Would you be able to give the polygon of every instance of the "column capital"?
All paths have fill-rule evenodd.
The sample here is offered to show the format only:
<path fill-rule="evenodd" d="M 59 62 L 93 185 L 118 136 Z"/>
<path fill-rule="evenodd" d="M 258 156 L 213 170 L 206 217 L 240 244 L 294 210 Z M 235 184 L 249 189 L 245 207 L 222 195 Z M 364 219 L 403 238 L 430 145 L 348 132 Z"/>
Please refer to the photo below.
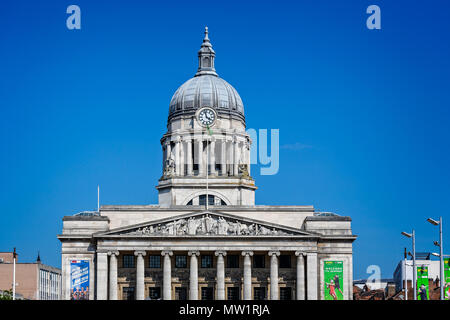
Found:
<path fill-rule="evenodd" d="M 253 251 L 242 251 L 242 256 L 248 256 L 246 255 L 250 256 L 253 256 Z"/>
<path fill-rule="evenodd" d="M 301 256 L 305 257 L 306 255 L 306 253 L 302 251 L 295 251 L 295 255 L 297 256 Z"/>
<path fill-rule="evenodd" d="M 169 255 L 167 256 L 171 256 L 173 255 L 173 251 L 166 250 L 162 250 L 164 251 L 161 251 L 161 255 L 164 256 Z"/>
<path fill-rule="evenodd" d="M 269 251 L 268 254 L 270 256 L 277 255 L 275 256 L 280 256 L 280 251 Z"/>
<path fill-rule="evenodd" d="M 227 254 L 227 252 L 222 250 L 217 250 L 219 251 L 215 251 L 215 256 L 223 255 L 221 256 L 225 257 Z"/>
<path fill-rule="evenodd" d="M 119 255 L 119 251 L 109 251 L 108 254 L 110 256 L 114 255 L 117 256 Z"/>
<path fill-rule="evenodd" d="M 188 255 L 191 256 L 196 255 L 194 256 L 198 256 L 200 255 L 200 251 L 192 250 L 193 251 L 188 251 Z"/>
<path fill-rule="evenodd" d="M 134 254 L 135 256 L 139 256 L 140 255 L 144 257 L 145 255 L 146 257 L 146 251 L 135 251 Z"/>

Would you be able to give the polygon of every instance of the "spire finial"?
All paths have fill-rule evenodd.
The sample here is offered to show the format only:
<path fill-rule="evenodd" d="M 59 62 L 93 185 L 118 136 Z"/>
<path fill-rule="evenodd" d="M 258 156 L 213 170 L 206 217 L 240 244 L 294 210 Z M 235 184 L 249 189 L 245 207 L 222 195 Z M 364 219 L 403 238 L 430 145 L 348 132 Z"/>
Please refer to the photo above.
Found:
<path fill-rule="evenodd" d="M 215 70 L 214 65 L 215 53 L 213 49 L 212 50 L 212 45 L 208 36 L 209 34 L 208 28 L 209 27 L 205 26 L 204 37 L 203 42 L 200 49 L 198 53 L 199 61 L 199 67 L 195 76 L 206 75 L 211 75 L 218 76 Z"/>
<path fill-rule="evenodd" d="M 40 252 L 39 250 L 38 253 L 38 254 L 36 262 L 39 263 L 41 263 Z"/>
<path fill-rule="evenodd" d="M 205 33 L 204 31 L 205 34 L 204 41 L 209 41 L 208 34 L 208 28 L 209 27 L 205 26 Z"/>

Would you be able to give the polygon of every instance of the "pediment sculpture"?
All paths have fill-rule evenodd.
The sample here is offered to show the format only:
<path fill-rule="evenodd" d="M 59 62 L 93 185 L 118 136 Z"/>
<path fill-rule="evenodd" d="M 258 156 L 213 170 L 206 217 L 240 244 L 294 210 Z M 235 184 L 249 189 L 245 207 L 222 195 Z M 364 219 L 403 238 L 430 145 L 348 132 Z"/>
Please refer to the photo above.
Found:
<path fill-rule="evenodd" d="M 153 224 L 136 229 L 131 232 L 127 232 L 128 235 L 171 235 L 176 236 L 215 235 L 244 236 L 248 235 L 253 236 L 287 235 L 292 234 L 277 228 L 273 228 L 256 223 L 247 222 L 229 218 L 225 218 L 221 216 L 212 216 L 208 214 L 186 218 L 182 218 L 172 221 L 163 223 Z"/>

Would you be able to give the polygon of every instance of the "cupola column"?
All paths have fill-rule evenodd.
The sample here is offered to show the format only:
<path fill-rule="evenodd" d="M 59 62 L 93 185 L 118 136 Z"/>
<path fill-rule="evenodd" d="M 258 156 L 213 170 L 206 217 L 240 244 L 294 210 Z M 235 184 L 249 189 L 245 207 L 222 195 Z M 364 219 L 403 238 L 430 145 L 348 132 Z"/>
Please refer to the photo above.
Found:
<path fill-rule="evenodd" d="M 180 164 L 179 163 L 180 171 L 180 176 L 184 176 L 185 174 L 185 155 L 183 139 L 180 138 L 179 144 L 180 152 L 180 156 L 179 160 Z"/>
<path fill-rule="evenodd" d="M 187 166 L 187 170 L 186 174 L 189 176 L 192 176 L 193 174 L 193 170 L 192 151 L 192 139 L 188 139 L 187 141 L 186 160 Z"/>
<path fill-rule="evenodd" d="M 169 160 L 171 155 L 171 143 L 169 140 L 166 144 L 166 160 Z"/>
<path fill-rule="evenodd" d="M 198 154 L 197 160 L 198 162 L 198 175 L 201 176 L 204 174 L 203 161 L 203 142 L 201 138 L 200 137 L 197 141 L 198 149 L 197 148 Z"/>
<path fill-rule="evenodd" d="M 209 152 L 210 158 L 209 165 L 211 169 L 211 175 L 216 175 L 215 162 L 216 164 L 215 153 L 215 140 L 216 139 L 212 138 L 210 143 L 210 147 Z"/>
<path fill-rule="evenodd" d="M 221 175 L 224 176 L 226 175 L 226 140 L 224 139 L 222 140 L 221 141 Z"/>
<path fill-rule="evenodd" d="M 179 163 L 179 138 L 176 138 L 178 139 L 174 142 L 174 146 L 173 150 L 174 154 L 175 168 L 175 175 L 178 176 L 180 172 Z"/>
<path fill-rule="evenodd" d="M 234 176 L 238 176 L 238 164 L 239 160 L 238 155 L 238 142 L 236 138 L 233 141 L 233 174 Z"/>

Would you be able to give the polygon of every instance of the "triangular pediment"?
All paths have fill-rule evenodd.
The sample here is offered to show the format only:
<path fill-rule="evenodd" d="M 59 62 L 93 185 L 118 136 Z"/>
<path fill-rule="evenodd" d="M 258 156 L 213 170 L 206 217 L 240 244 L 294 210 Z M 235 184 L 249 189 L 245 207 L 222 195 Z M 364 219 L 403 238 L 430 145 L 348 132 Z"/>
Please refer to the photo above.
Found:
<path fill-rule="evenodd" d="M 226 213 L 221 213 L 205 211 L 201 212 L 196 212 L 147 222 L 115 229 L 105 232 L 95 234 L 96 237 L 113 237 L 117 236 L 150 237 L 159 237 L 163 236 L 174 237 L 219 236 L 219 237 L 230 236 L 257 236 L 261 237 L 280 236 L 316 236 L 316 234 L 302 230 L 272 223 L 233 215 Z"/>

